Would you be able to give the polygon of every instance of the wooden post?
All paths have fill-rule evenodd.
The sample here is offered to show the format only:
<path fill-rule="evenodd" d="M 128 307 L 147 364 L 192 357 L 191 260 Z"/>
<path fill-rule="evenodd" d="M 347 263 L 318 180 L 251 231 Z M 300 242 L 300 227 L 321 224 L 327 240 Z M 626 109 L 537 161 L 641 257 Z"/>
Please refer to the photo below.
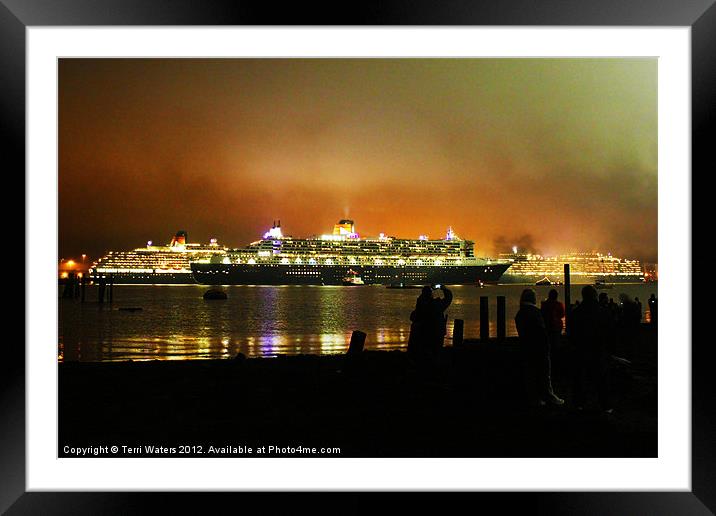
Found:
<path fill-rule="evenodd" d="M 70 298 L 71 296 L 71 276 L 68 274 L 67 278 L 65 278 L 64 286 L 62 294 L 62 298 Z"/>
<path fill-rule="evenodd" d="M 453 336 L 453 347 L 461 347 L 463 343 L 464 335 L 464 320 L 460 319 L 454 319 Z"/>
<path fill-rule="evenodd" d="M 506 300 L 505 296 L 497 296 L 497 340 L 504 340 L 506 336 Z"/>
<path fill-rule="evenodd" d="M 480 341 L 487 341 L 489 338 L 489 313 L 488 296 L 480 296 Z"/>
<path fill-rule="evenodd" d="M 103 304 L 105 299 L 106 280 L 103 276 L 99 281 L 98 286 L 98 303 Z"/>
<path fill-rule="evenodd" d="M 564 289 L 565 311 L 565 332 L 568 336 L 570 327 L 569 327 L 571 311 L 571 291 L 570 268 L 570 264 L 564 264 Z"/>
<path fill-rule="evenodd" d="M 109 300 L 110 304 L 113 303 L 113 288 L 114 284 L 113 279 L 113 274 L 110 274 L 109 285 Z"/>
<path fill-rule="evenodd" d="M 85 301 L 85 293 L 87 280 L 85 275 L 84 277 L 84 274 L 81 280 L 81 302 L 84 303 Z"/>
<path fill-rule="evenodd" d="M 367 335 L 367 334 L 359 330 L 355 330 L 352 334 L 348 351 L 347 350 L 347 355 L 351 356 L 356 355 L 362 353 Z"/>

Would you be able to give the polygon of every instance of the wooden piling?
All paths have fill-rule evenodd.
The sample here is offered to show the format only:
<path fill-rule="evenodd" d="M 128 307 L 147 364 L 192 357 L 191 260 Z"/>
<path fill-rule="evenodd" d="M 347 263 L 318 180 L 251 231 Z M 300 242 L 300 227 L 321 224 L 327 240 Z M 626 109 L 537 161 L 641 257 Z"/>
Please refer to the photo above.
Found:
<path fill-rule="evenodd" d="M 85 301 L 85 295 L 87 279 L 84 275 L 81 279 L 81 287 L 80 285 L 81 293 L 81 302 L 84 303 Z"/>
<path fill-rule="evenodd" d="M 355 330 L 352 334 L 348 351 L 347 350 L 347 355 L 352 356 L 362 353 L 363 351 L 367 334 L 359 330 Z"/>
<path fill-rule="evenodd" d="M 489 338 L 489 313 L 488 296 L 480 296 L 480 341 L 487 341 Z"/>
<path fill-rule="evenodd" d="M 497 296 L 497 340 L 504 340 L 506 337 L 506 300 L 505 296 Z"/>
<path fill-rule="evenodd" d="M 110 274 L 109 285 L 109 300 L 110 304 L 113 303 L 113 289 L 114 283 L 113 278 L 113 274 Z"/>
<path fill-rule="evenodd" d="M 453 336 L 453 346 L 458 347 L 462 346 L 464 338 L 464 320 L 460 319 L 454 319 Z"/>
<path fill-rule="evenodd" d="M 569 335 L 570 324 L 571 306 L 571 289 L 570 268 L 570 264 L 564 264 L 564 285 L 565 319 L 565 333 Z"/>
<path fill-rule="evenodd" d="M 98 303 L 103 304 L 105 299 L 105 297 L 106 281 L 104 277 L 100 279 L 99 278 L 98 289 Z"/>

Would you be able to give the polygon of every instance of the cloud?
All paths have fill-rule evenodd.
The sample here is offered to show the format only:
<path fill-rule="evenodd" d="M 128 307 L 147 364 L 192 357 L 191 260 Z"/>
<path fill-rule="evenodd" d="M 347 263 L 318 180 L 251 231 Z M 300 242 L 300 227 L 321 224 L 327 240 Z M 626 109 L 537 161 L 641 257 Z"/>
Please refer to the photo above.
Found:
<path fill-rule="evenodd" d="M 414 238 L 423 233 L 441 237 L 450 224 L 460 236 L 475 240 L 478 254 L 493 255 L 517 245 L 549 254 L 574 250 L 597 250 L 657 261 L 656 65 L 654 60 L 181 60 L 62 60 L 60 66 L 60 254 L 99 253 L 167 239 L 178 229 L 186 229 L 193 240 L 216 237 L 234 246 L 251 242 L 277 218 L 294 237 L 328 232 L 337 220 L 350 215 L 361 234 L 385 233 Z"/>

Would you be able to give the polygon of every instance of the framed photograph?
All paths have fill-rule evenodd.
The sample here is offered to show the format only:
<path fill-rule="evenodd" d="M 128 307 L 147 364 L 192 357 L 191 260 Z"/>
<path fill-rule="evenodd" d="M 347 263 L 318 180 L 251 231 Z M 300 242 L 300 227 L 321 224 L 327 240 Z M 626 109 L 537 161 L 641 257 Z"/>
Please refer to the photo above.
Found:
<path fill-rule="evenodd" d="M 709 1 L 637 6 L 546 3 L 538 9 L 516 2 L 495 8 L 460 2 L 441 7 L 392 3 L 345 20 L 311 10 L 274 12 L 248 4 L 158 5 L 2 0 L 2 117 L 10 131 L 3 148 L 24 172 L 26 188 L 26 341 L 7 342 L 3 366 L 2 509 L 12 513 L 112 510 L 121 514 L 149 491 L 470 491 L 504 508 L 504 497 L 491 491 L 532 492 L 508 503 L 550 510 L 709 514 L 715 506 L 709 360 L 692 341 L 692 321 L 706 316 L 692 300 L 692 170 L 708 161 L 706 130 L 713 125 L 716 8 Z"/>

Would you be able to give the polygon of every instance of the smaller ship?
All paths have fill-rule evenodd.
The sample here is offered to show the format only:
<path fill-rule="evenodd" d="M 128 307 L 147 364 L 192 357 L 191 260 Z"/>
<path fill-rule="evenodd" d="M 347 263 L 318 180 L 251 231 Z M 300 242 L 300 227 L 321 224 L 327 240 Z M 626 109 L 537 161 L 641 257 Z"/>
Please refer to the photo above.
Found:
<path fill-rule="evenodd" d="M 341 284 L 344 286 L 353 286 L 366 285 L 359 274 L 355 271 L 349 269 L 346 276 L 342 279 Z"/>
<path fill-rule="evenodd" d="M 174 236 L 168 245 L 154 245 L 152 241 L 147 242 L 147 246 L 127 251 L 109 251 L 108 254 L 98 259 L 89 269 L 89 276 L 94 281 L 111 277 L 115 284 L 192 284 L 196 282 L 192 274 L 190 263 L 190 259 L 214 259 L 223 260 L 227 254 L 228 248 L 219 245 L 216 239 L 211 239 L 209 244 L 189 243 L 187 232 L 181 229 Z"/>
<path fill-rule="evenodd" d="M 593 286 L 597 289 L 610 289 L 614 287 L 614 285 L 606 282 L 607 281 L 599 279 L 595 281 Z"/>

